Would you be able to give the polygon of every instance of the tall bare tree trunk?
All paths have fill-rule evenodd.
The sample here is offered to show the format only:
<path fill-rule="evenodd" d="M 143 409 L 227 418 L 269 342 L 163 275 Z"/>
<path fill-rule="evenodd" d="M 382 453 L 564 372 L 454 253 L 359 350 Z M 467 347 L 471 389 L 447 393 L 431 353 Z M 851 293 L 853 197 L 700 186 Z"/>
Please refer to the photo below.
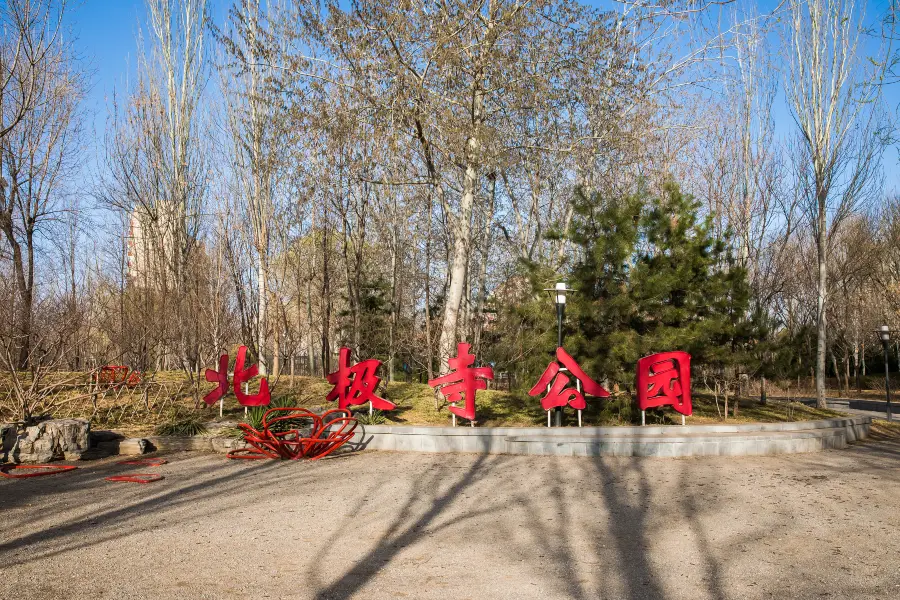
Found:
<path fill-rule="evenodd" d="M 329 342 L 331 308 L 329 266 L 328 231 L 328 221 L 326 216 L 323 220 L 322 246 L 323 266 L 321 291 L 322 309 L 321 354 L 321 365 L 322 377 L 326 377 L 330 371 L 330 340 Z"/>
<path fill-rule="evenodd" d="M 439 342 L 439 368 L 441 373 L 445 373 L 449 368 L 446 361 L 454 355 L 457 338 L 457 330 L 460 310 L 467 281 L 470 246 L 472 214 L 478 187 L 478 175 L 481 145 L 478 138 L 480 125 L 483 119 L 483 104 L 484 96 L 479 75 L 476 77 L 473 92 L 472 110 L 474 127 L 466 141 L 465 154 L 465 171 L 463 179 L 463 186 L 458 213 L 452 217 L 454 242 L 443 322 Z"/>
<path fill-rule="evenodd" d="M 399 309 L 397 298 L 398 275 L 399 263 L 398 257 L 399 251 L 399 239 L 396 222 L 393 222 L 391 226 L 391 284 L 390 307 L 389 332 L 388 363 L 387 382 L 394 382 L 395 356 L 396 352 L 395 341 Z M 394 209 L 396 219 L 396 205 Z"/>
<path fill-rule="evenodd" d="M 827 408 L 825 376 L 827 345 L 826 301 L 827 293 L 827 241 L 826 202 L 827 198 L 823 192 L 821 186 L 817 185 L 819 210 L 817 215 L 818 223 L 816 235 L 817 261 L 817 335 L 815 383 L 816 391 L 816 408 Z"/>
<path fill-rule="evenodd" d="M 432 194 L 429 190 L 428 199 L 428 204 L 426 220 L 427 225 L 425 255 L 425 325 L 426 347 L 426 368 L 427 376 L 429 381 L 434 378 L 433 367 L 434 360 L 433 353 L 432 328 L 432 321 L 430 307 L 431 296 L 430 295 L 431 279 L 430 275 L 431 271 L 431 243 L 432 239 L 431 230 L 432 208 Z"/>

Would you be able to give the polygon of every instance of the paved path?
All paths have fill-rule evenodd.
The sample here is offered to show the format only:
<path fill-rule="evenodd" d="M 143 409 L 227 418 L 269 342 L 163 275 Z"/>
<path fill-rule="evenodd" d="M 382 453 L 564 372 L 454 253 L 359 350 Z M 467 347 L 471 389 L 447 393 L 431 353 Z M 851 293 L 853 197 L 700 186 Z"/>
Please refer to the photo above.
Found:
<path fill-rule="evenodd" d="M 849 407 L 851 401 L 862 400 L 853 398 L 826 398 L 827 408 L 840 412 L 852 415 L 867 416 L 880 419 L 887 419 L 886 411 L 875 411 L 854 409 Z M 900 421 L 900 405 L 896 405 L 892 400 L 892 420 L 896 421 Z M 815 406 L 816 399 L 812 397 L 802 397 L 795 400 L 811 406 Z"/>
<path fill-rule="evenodd" d="M 313 463 L 239 462 L 208 454 L 172 454 L 170 464 L 157 468 L 167 479 L 148 485 L 106 483 L 101 477 L 128 469 L 105 459 L 68 474 L 0 483 L 0 599 L 83 597 L 92 599 L 247 598 L 385 598 L 512 599 L 601 598 L 744 599 L 767 598 L 900 598 L 900 443 L 881 441 L 857 445 L 848 450 L 774 457 L 669 459 L 532 457 L 370 452 Z"/>

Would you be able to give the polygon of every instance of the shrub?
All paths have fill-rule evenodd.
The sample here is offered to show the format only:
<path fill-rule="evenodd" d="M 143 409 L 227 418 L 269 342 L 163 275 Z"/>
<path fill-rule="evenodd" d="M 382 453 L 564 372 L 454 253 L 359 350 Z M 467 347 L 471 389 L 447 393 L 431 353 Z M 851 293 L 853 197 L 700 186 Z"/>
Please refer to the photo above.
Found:
<path fill-rule="evenodd" d="M 258 431 L 262 431 L 262 420 L 267 411 L 273 408 L 292 408 L 296 407 L 297 403 L 296 399 L 291 396 L 282 396 L 271 399 L 269 405 L 263 406 L 251 407 L 248 412 L 243 422 Z M 286 431 L 292 429 L 301 429 L 308 426 L 307 420 L 302 418 L 281 421 L 274 424 L 269 430 L 274 433 Z"/>
<path fill-rule="evenodd" d="M 190 417 L 167 422 L 161 424 L 154 429 L 157 435 L 182 436 L 192 436 L 204 434 L 208 430 L 203 423 L 196 417 Z"/>
<path fill-rule="evenodd" d="M 386 415 L 381 410 L 375 410 L 370 414 L 366 411 L 361 411 L 353 415 L 356 418 L 359 424 L 366 425 L 378 425 L 386 423 L 387 421 Z"/>

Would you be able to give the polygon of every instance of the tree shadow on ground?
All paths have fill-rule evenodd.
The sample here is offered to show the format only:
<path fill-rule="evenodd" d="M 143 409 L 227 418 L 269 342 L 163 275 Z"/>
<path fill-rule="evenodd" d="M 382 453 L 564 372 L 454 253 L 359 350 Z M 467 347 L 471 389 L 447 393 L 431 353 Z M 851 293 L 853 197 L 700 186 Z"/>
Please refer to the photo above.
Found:
<path fill-rule="evenodd" d="M 396 512 L 395 517 L 383 535 L 369 551 L 349 569 L 331 583 L 317 592 L 315 596 L 316 600 L 325 600 L 336 597 L 350 597 L 377 575 L 384 565 L 391 562 L 400 551 L 416 542 L 425 534 L 426 529 L 433 533 L 435 521 L 476 479 L 490 460 L 488 455 L 480 455 L 472 465 L 444 492 L 431 496 L 429 509 L 415 517 L 414 505 L 423 498 L 428 498 L 432 491 L 438 489 L 440 482 L 434 480 L 448 475 L 442 470 L 438 471 L 439 475 L 421 478 Z M 337 534 L 328 539 L 319 554 L 327 556 L 327 549 L 337 545 L 342 534 L 349 528 L 340 527 Z M 308 575 L 314 580 L 321 580 L 314 567 Z M 479 512 L 473 511 L 472 518 Z"/>
<path fill-rule="evenodd" d="M 9 537 L 0 543 L 0 557 L 6 566 L 21 564 L 103 543 L 128 534 L 132 529 L 131 518 L 157 512 L 164 512 L 225 494 L 237 486 L 259 486 L 259 475 L 278 468 L 278 461 L 264 461 L 237 465 L 224 460 L 220 466 L 205 468 L 194 483 L 147 490 L 143 484 L 129 492 L 122 491 L 122 499 L 115 508 L 108 508 L 78 517 L 64 524 L 18 536 Z M 38 481 L 42 478 L 11 481 L 0 500 L 0 510 L 15 504 L 28 506 L 41 499 L 42 510 L 28 516 L 30 527 L 40 521 L 42 515 L 53 511 L 56 498 L 68 503 L 66 493 L 76 493 L 86 498 L 107 496 L 114 485 L 129 485 L 106 482 L 103 478 L 109 475 L 135 471 L 134 467 L 126 468 L 111 462 L 94 468 L 74 471 L 71 476 L 64 473 L 52 481 Z M 91 538 L 82 534 L 89 530 L 102 530 L 108 532 Z M 38 545 L 46 545 L 53 550 L 21 552 Z M 3 528 L 8 531 L 19 524 L 6 521 Z M 218 509 L 240 508 L 240 505 L 226 503 Z M 165 476 L 164 467 L 152 469 Z M 150 492 L 151 496 L 137 496 L 143 492 Z"/>

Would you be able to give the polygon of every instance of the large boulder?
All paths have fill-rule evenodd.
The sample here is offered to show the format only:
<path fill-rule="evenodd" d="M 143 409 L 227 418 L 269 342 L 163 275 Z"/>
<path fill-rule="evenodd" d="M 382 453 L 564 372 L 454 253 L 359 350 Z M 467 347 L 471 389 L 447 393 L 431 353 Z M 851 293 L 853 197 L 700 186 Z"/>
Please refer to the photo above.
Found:
<path fill-rule="evenodd" d="M 5 423 L 0 423 L 0 463 L 4 462 L 8 459 L 8 454 L 12 449 L 15 443 L 17 428 L 15 424 Z"/>
<path fill-rule="evenodd" d="M 26 429 L 26 433 L 18 437 L 16 444 L 11 453 L 12 461 L 19 462 L 44 463 L 57 459 L 79 460 L 89 447 L 90 426 L 88 421 L 80 419 L 61 419 L 44 421 Z"/>

